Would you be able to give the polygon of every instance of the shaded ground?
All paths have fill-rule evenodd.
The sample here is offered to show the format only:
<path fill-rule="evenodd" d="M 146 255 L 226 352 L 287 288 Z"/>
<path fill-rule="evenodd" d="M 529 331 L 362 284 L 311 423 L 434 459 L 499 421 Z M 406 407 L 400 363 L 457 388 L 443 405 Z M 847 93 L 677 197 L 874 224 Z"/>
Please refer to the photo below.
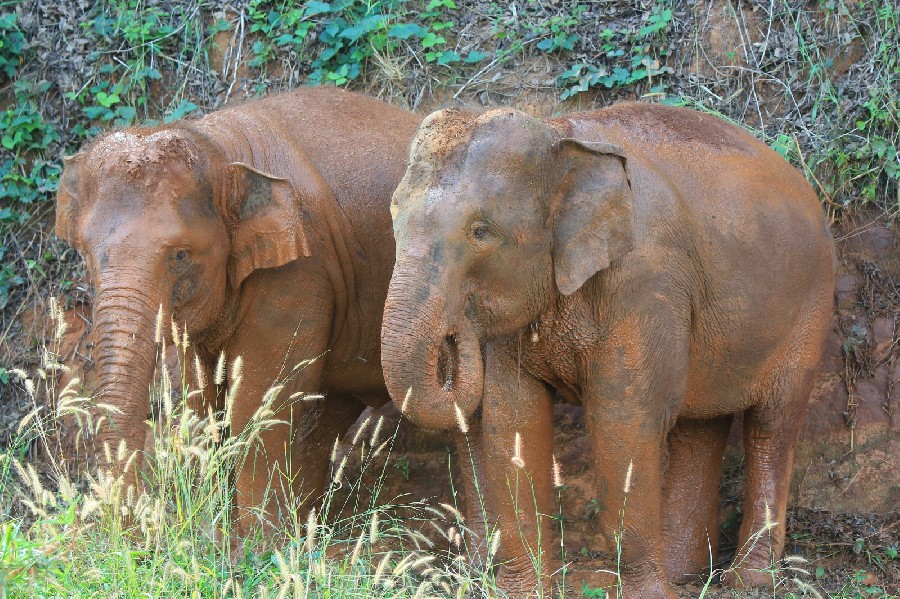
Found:
<path fill-rule="evenodd" d="M 900 593 L 900 565 L 895 558 L 900 534 L 900 515 L 895 508 L 882 513 L 851 514 L 793 505 L 788 511 L 786 556 L 798 556 L 782 563 L 776 577 L 779 582 L 778 597 L 789 591 L 800 593 L 805 583 L 827 596 L 858 589 L 862 596 L 893 596 Z M 555 442 L 563 468 L 564 487 L 560 491 L 560 512 L 563 518 L 562 536 L 569 566 L 566 583 L 573 597 L 581 596 L 584 584 L 593 589 L 611 584 L 611 576 L 598 570 L 615 571 L 615 561 L 596 529 L 593 474 L 581 408 L 559 404 L 555 411 Z M 454 494 L 453 480 L 459 480 L 459 464 L 453 452 L 450 434 L 424 431 L 401 422 L 396 442 L 384 468 L 372 466 L 362 478 L 370 488 L 378 488 L 380 501 L 399 503 L 420 500 L 462 506 L 465 500 L 461 493 Z M 715 568 L 727 568 L 735 550 L 736 536 L 739 529 L 743 471 L 739 463 L 727 470 L 722 486 L 720 546 Z M 753 591 L 738 592 L 723 588 L 715 578 L 706 595 L 714 598 L 737 597 L 743 598 L 772 597 L 771 592 Z M 398 414 L 389 406 L 372 415 L 386 415 L 384 431 L 396 430 Z M 706 579 L 679 588 L 681 597 L 699 597 Z M 448 542 L 437 532 L 425 526 L 424 532 L 439 544 Z M 359 473 L 351 463 L 347 477 L 353 481 Z M 560 546 L 560 530 L 554 529 L 553 546 Z"/>

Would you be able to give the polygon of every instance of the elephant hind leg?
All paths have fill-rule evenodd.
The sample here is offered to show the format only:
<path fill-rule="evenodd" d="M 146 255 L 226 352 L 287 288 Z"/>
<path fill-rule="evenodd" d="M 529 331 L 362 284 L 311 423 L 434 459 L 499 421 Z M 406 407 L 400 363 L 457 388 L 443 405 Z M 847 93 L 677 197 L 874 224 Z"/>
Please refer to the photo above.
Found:
<path fill-rule="evenodd" d="M 718 517 L 720 498 L 719 489 L 723 465 L 723 457 L 732 420 L 730 416 L 707 420 L 680 418 L 668 436 L 668 460 L 664 479 L 663 500 L 663 539 L 666 552 L 666 574 L 671 583 L 682 584 L 697 579 L 697 575 L 708 574 L 711 558 L 715 558 L 717 548 L 719 525 Z"/>
<path fill-rule="evenodd" d="M 747 587 L 774 586 L 772 567 L 780 558 L 784 546 L 787 503 L 793 467 L 795 445 L 801 426 L 806 404 L 816 372 L 815 368 L 797 368 L 796 375 L 781 377 L 781 384 L 774 385 L 764 404 L 752 407 L 745 412 L 743 436 L 747 474 L 742 523 L 738 541 L 738 550 L 732 566 L 732 572 L 727 572 L 725 578 L 728 584 L 741 588 Z"/>

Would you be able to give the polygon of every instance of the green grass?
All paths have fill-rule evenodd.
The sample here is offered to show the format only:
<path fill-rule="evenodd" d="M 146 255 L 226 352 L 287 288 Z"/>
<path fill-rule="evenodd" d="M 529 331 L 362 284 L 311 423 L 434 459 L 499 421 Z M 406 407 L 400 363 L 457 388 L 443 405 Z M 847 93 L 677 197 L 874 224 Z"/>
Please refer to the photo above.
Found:
<path fill-rule="evenodd" d="M 84 454 L 72 455 L 74 434 L 82 441 L 107 425 L 105 415 L 116 408 L 80 394 L 76 378 L 60 389 L 56 377 L 67 369 L 54 354 L 67 326 L 59 302 L 51 301 L 50 316 L 55 335 L 33 376 L 16 369 L 12 375 L 33 400 L 33 409 L 21 420 L 16 438 L 0 457 L 0 597 L 348 597 L 498 597 L 493 574 L 499 539 L 496 529 L 471 531 L 456 506 L 432 502 L 405 502 L 381 495 L 386 475 L 401 476 L 405 457 L 391 455 L 398 430 L 384 431 L 384 420 L 364 422 L 343 453 L 335 441 L 328 491 L 308 516 L 300 510 L 282 523 L 278 540 L 256 533 L 246 538 L 233 529 L 233 473 L 267 427 L 286 425 L 271 418 L 281 390 L 277 385 L 268 391 L 248 429 L 229 437 L 230 404 L 219 413 L 195 414 L 186 408 L 186 399 L 194 393 L 230 393 L 211 385 L 197 388 L 191 358 L 183 356 L 190 341 L 182 334 L 172 335 L 187 370 L 174 374 L 159 366 L 159 388 L 149 399 L 156 410 L 151 451 L 145 455 L 142 491 L 124 487 L 122 476 L 89 465 Z M 788 556 L 770 567 L 776 597 L 823 596 L 810 581 L 805 558 Z M 865 573 L 857 573 L 836 597 L 847 598 L 888 596 L 882 588 L 866 584 Z M 107 463 L 135 464 L 122 446 L 105 448 Z M 573 596 L 604 597 L 606 591 L 583 585 Z M 896 548 L 872 548 L 877 559 L 895 560 Z M 532 553 L 531 560 L 537 572 L 546 556 Z M 773 522 L 748 541 L 753 544 L 777 524 Z M 534 496 L 514 496 L 517 506 L 533 502 Z M 166 335 L 159 333 L 159 355 L 165 355 Z M 487 549 L 479 552 L 474 534 L 486 540 Z M 711 576 L 698 596 L 712 592 Z M 558 583 L 566 580 L 566 567 L 555 576 Z M 555 484 L 563 493 L 562 479 L 555 473 Z M 555 519 L 563 529 L 565 520 L 561 513 Z M 282 484 L 276 476 L 269 488 Z M 557 587 L 556 596 L 567 596 Z"/>
<path fill-rule="evenodd" d="M 115 408 L 78 394 L 77 378 L 63 389 L 54 389 L 54 374 L 65 369 L 48 350 L 42 367 L 33 379 L 20 370 L 13 374 L 32 397 L 49 396 L 49 405 L 38 404 L 22 421 L 15 444 L 0 456 L 0 503 L 6 516 L 0 524 L 0 596 L 284 597 L 319 596 L 349 597 L 450 596 L 484 587 L 491 578 L 451 552 L 453 536 L 468 533 L 455 508 L 413 503 L 399 504 L 378 495 L 382 472 L 372 487 L 362 475 L 387 464 L 394 438 L 379 425 L 363 426 L 346 455 L 332 454 L 332 483 L 318 509 L 283 524 L 281 541 L 274 543 L 261 535 L 242 538 L 232 528 L 233 473 L 265 428 L 284 425 L 270 418 L 280 389 L 269 390 L 250 426 L 239 435 L 225 436 L 230 420 L 230 405 L 221 413 L 197 415 L 186 409 L 183 400 L 194 391 L 187 384 L 180 391 L 181 404 L 165 400 L 172 383 L 169 374 L 161 370 L 161 389 L 150 404 L 159 406 L 151 453 L 146 454 L 142 492 L 124 488 L 123 477 L 85 467 L 84 459 L 65 455 L 64 432 L 97 433 L 105 424 L 104 412 Z M 135 463 L 122 447 L 106 448 L 107 462 L 125 464 L 124 471 Z M 425 536 L 417 525 L 433 524 L 444 537 L 442 546 Z M 65 326 L 55 301 L 53 318 L 61 335 Z M 24 447 L 44 458 L 35 462 L 24 458 Z M 342 473 L 354 470 L 352 460 L 359 460 L 357 479 Z M 183 372 L 174 378 L 192 381 L 192 372 Z M 40 475 L 33 464 L 42 463 Z"/>

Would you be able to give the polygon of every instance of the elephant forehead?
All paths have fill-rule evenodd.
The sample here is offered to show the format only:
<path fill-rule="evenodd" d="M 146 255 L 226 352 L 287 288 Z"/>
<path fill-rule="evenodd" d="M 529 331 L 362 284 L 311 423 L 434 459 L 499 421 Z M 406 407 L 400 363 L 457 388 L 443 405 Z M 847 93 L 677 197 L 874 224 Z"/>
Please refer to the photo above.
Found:
<path fill-rule="evenodd" d="M 178 161 L 172 161 L 163 167 L 155 168 L 138 178 L 131 177 L 115 169 L 102 169 L 95 192 L 95 202 L 100 203 L 112 202 L 117 204 L 133 202 L 141 205 L 145 204 L 174 203 L 183 198 L 196 196 L 200 185 L 191 168 L 185 163 Z"/>
<path fill-rule="evenodd" d="M 524 202 L 542 193 L 549 154 L 552 145 L 548 128 L 538 121 L 514 110 L 497 110 L 479 115 L 453 110 L 445 110 L 434 114 L 423 124 L 411 149 L 411 162 L 406 176 L 395 194 L 396 212 L 424 210 L 426 216 L 440 216 L 442 221 L 452 216 L 466 219 L 466 207 L 488 210 L 498 201 L 506 206 L 511 198 Z"/>
<path fill-rule="evenodd" d="M 169 169 L 172 163 L 182 163 L 193 166 L 197 159 L 197 154 L 180 132 L 167 129 L 155 131 L 117 131 L 103 138 L 90 150 L 91 161 L 105 171 L 110 171 L 134 179 L 151 174 L 163 167 Z"/>
<path fill-rule="evenodd" d="M 410 162 L 431 163 L 433 167 L 440 168 L 448 164 L 460 163 L 475 150 L 485 154 L 495 152 L 521 156 L 530 156 L 547 147 L 549 129 L 540 122 L 519 111 L 508 109 L 495 110 L 480 114 L 450 109 L 446 109 L 432 114 L 423 121 L 411 146 Z"/>

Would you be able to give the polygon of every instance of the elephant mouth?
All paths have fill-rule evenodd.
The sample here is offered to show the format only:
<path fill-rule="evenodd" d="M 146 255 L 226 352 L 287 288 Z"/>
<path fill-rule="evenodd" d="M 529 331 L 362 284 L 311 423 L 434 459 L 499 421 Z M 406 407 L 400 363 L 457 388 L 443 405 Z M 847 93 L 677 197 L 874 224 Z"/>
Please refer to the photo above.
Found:
<path fill-rule="evenodd" d="M 438 383 L 443 391 L 448 393 L 453 391 L 456 385 L 458 379 L 459 359 L 459 350 L 456 335 L 451 334 L 445 336 L 439 347 L 438 358 L 436 372 Z"/>

